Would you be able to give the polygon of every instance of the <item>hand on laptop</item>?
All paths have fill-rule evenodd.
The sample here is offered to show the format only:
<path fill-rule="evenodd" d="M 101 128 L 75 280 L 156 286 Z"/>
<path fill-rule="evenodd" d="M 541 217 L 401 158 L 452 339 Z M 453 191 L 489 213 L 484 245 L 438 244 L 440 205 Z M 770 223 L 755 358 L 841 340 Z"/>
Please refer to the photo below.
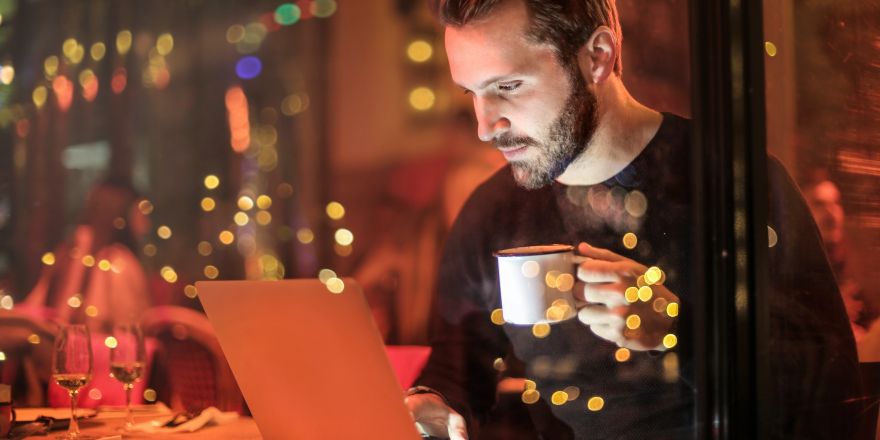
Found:
<path fill-rule="evenodd" d="M 417 425 L 421 427 L 423 432 L 433 437 L 446 438 L 453 440 L 468 440 L 465 421 L 463 417 L 453 409 L 447 405 L 439 395 L 431 393 L 415 394 L 405 397 L 405 403 Z"/>

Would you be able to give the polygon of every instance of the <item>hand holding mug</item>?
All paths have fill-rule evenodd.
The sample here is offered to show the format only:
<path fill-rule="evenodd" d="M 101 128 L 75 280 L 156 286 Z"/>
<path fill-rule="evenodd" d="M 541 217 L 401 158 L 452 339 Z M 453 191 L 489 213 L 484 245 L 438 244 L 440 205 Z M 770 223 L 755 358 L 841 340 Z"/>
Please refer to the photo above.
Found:
<path fill-rule="evenodd" d="M 582 256 L 577 271 L 577 282 L 574 289 L 574 297 L 581 302 L 578 317 L 594 334 L 619 346 L 639 351 L 654 350 L 664 350 L 675 345 L 676 337 L 670 334 L 678 312 L 679 298 L 662 284 L 665 277 L 659 268 L 646 266 L 608 250 L 590 246 L 586 243 L 581 243 L 576 250 Z"/>

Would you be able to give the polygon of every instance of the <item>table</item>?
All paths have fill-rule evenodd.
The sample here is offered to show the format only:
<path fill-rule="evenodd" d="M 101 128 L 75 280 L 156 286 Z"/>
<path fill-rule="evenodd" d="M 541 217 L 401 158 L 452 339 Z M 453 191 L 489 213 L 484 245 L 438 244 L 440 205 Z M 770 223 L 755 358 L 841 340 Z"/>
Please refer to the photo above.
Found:
<path fill-rule="evenodd" d="M 171 433 L 167 434 L 145 433 L 124 433 L 122 439 L 142 439 L 171 438 L 183 440 L 205 440 L 212 439 L 251 440 L 263 439 L 253 418 L 242 416 L 237 419 L 226 424 L 214 426 L 207 426 L 192 433 Z M 80 420 L 80 430 L 84 435 L 113 438 L 118 434 L 117 430 L 123 426 L 125 421 L 120 412 L 103 413 L 99 412 L 96 417 Z M 53 438 L 65 431 L 53 431 L 47 435 L 28 436 L 24 439 L 42 439 Z M 154 419 L 155 415 L 144 416 L 135 414 L 135 423 L 144 422 Z"/>

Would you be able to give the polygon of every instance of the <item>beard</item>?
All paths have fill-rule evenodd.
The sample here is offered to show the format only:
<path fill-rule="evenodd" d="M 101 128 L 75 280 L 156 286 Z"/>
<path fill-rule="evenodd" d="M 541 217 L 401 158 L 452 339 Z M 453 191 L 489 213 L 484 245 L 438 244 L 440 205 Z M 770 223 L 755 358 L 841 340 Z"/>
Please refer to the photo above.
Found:
<path fill-rule="evenodd" d="M 537 189 L 547 185 L 563 173 L 566 169 L 580 154 L 584 152 L 598 125 L 596 95 L 588 89 L 576 65 L 568 68 L 572 91 L 566 100 L 563 108 L 550 127 L 546 139 L 540 140 L 525 136 L 517 137 L 503 134 L 494 141 L 497 147 L 528 146 L 537 150 L 537 157 L 526 160 L 510 162 L 514 178 L 518 185 L 529 190 Z"/>

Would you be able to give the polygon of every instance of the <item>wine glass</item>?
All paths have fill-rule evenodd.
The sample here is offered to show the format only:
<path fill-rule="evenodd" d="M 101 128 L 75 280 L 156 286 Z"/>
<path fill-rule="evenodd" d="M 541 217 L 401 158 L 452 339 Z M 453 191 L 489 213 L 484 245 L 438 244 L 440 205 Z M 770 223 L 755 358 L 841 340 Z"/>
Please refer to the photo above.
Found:
<path fill-rule="evenodd" d="M 112 335 L 115 340 L 115 344 L 111 345 L 110 358 L 110 368 L 111 376 L 123 383 L 123 388 L 126 394 L 126 418 L 125 429 L 130 430 L 134 424 L 131 406 L 131 394 L 135 382 L 141 379 L 145 363 L 145 351 L 143 333 L 139 325 L 131 323 L 113 325 Z"/>
<path fill-rule="evenodd" d="M 91 380 L 93 359 L 89 329 L 84 325 L 67 325 L 60 330 L 55 344 L 53 356 L 53 380 L 68 391 L 71 401 L 71 417 L 67 434 L 58 438 L 73 439 L 84 439 L 79 430 L 76 415 L 76 403 L 79 390 Z"/>

